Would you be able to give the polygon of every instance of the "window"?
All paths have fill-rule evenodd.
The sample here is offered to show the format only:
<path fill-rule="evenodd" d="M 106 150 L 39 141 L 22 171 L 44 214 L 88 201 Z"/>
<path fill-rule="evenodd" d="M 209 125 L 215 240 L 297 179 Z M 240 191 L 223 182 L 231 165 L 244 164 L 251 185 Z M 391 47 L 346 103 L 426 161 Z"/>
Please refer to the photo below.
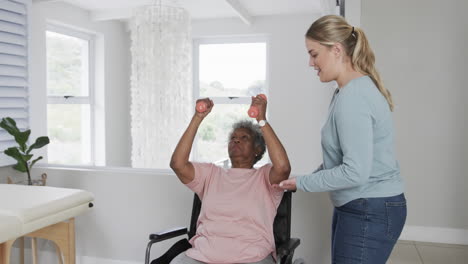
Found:
<path fill-rule="evenodd" d="M 29 113 L 28 91 L 29 85 L 28 78 L 28 30 L 27 23 L 28 19 L 27 14 L 28 8 L 27 1 L 20 0 L 12 1 L 10 0 L 0 1 L 0 119 L 6 117 L 10 117 L 14 119 L 21 130 L 29 129 Z M 10 165 L 16 163 L 13 159 L 3 154 L 3 150 L 16 144 L 13 138 L 4 130 L 0 129 L 0 166 Z"/>
<path fill-rule="evenodd" d="M 94 57 L 94 40 L 93 35 L 49 24 L 46 33 L 47 65 L 47 131 L 51 142 L 48 147 L 48 162 L 54 164 L 79 165 L 95 165 L 94 148 L 94 132 L 93 128 L 94 120 L 94 103 L 93 99 L 94 89 L 93 83 Z"/>
<path fill-rule="evenodd" d="M 194 157 L 197 161 L 225 163 L 229 160 L 227 149 L 228 141 L 228 134 L 231 130 L 234 122 L 243 119 L 250 119 L 247 112 L 251 102 L 251 97 L 261 93 L 267 94 L 267 43 L 265 38 L 243 38 L 229 39 L 224 38 L 220 39 L 197 39 L 194 44 L 194 99 L 210 97 L 216 106 L 200 126 L 195 145 Z M 256 165 L 264 163 L 268 160 L 267 155 Z"/>

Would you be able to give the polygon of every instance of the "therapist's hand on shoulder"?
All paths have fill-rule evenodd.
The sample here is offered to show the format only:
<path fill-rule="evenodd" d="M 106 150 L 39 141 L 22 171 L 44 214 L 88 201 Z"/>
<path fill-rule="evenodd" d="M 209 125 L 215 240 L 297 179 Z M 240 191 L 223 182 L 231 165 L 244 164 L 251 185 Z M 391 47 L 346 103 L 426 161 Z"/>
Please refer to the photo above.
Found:
<path fill-rule="evenodd" d="M 277 186 L 279 188 L 286 190 L 295 190 L 297 189 L 296 184 L 296 178 L 294 177 L 295 178 L 290 178 L 286 180 L 281 181 Z"/>

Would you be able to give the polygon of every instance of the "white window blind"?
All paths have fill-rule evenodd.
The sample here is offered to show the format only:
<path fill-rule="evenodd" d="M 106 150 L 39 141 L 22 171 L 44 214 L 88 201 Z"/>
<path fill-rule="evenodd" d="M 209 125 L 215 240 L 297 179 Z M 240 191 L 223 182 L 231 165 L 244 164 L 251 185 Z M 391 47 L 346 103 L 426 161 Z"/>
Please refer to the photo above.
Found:
<path fill-rule="evenodd" d="M 0 0 L 0 118 L 9 117 L 13 118 L 16 122 L 18 127 L 22 130 L 29 128 L 28 99 L 28 30 L 27 7 L 28 0 Z M 16 144 L 13 138 L 4 130 L 0 128 L 0 166 L 10 165 L 16 162 L 2 153 L 5 149 Z"/>

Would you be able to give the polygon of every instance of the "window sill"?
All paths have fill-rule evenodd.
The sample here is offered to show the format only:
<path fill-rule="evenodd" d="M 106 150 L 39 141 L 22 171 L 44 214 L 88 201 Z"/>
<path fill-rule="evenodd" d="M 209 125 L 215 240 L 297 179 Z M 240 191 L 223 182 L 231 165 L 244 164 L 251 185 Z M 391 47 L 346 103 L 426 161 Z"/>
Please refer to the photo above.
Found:
<path fill-rule="evenodd" d="M 119 167 L 114 167 L 96 166 L 74 165 L 69 165 L 47 164 L 36 164 L 35 169 L 42 168 L 40 169 L 62 170 L 85 171 L 105 172 L 128 173 L 148 174 L 167 175 L 174 175 L 174 172 L 170 169 L 151 169 L 141 168 Z"/>

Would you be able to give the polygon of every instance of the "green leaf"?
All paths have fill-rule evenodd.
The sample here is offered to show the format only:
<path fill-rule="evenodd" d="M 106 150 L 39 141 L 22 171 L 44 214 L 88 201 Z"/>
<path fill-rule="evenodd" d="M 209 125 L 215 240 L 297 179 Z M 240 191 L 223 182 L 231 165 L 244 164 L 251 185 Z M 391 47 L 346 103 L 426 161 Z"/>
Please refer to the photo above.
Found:
<path fill-rule="evenodd" d="M 5 154 L 13 158 L 18 162 L 13 168 L 19 171 L 23 172 L 27 172 L 38 160 L 42 159 L 42 156 L 34 160 L 28 165 L 33 156 L 34 155 L 29 153 L 34 149 L 38 149 L 50 143 L 49 137 L 45 136 L 37 138 L 34 144 L 32 144 L 28 149 L 27 143 L 31 133 L 29 129 L 22 132 L 17 128 L 16 122 L 11 118 L 7 117 L 2 119 L 0 123 L 0 127 L 7 131 L 10 135 L 14 136 L 16 142 L 18 143 L 19 147 L 11 147 L 4 151 Z"/>
<path fill-rule="evenodd" d="M 2 120 L 0 123 L 0 127 L 7 131 L 9 134 L 16 137 L 17 134 L 21 131 L 17 128 L 16 123 L 13 119 L 9 117 L 4 117 L 6 118 L 2 118 Z"/>
<path fill-rule="evenodd" d="M 31 154 L 25 154 L 27 155 L 22 154 L 18 148 L 19 147 L 11 147 L 4 151 L 5 154 L 16 159 L 19 163 L 23 162 L 26 163 L 34 156 Z"/>
<path fill-rule="evenodd" d="M 17 164 L 14 166 L 12 167 L 15 169 L 22 172 L 26 172 L 27 170 L 27 163 L 28 162 L 24 161 L 23 156 L 20 152 L 17 147 L 11 147 L 4 151 L 5 154 L 17 160 Z"/>
<path fill-rule="evenodd" d="M 23 161 L 22 155 L 19 150 L 18 147 L 10 147 L 4 151 L 5 154 L 15 159 L 19 162 Z"/>
<path fill-rule="evenodd" d="M 26 154 L 28 154 L 34 149 L 38 149 L 50 143 L 50 141 L 48 137 L 47 136 L 43 136 L 36 139 L 36 142 L 31 145 L 27 151 Z"/>
<path fill-rule="evenodd" d="M 22 152 L 25 152 L 27 148 L 26 143 L 28 140 L 31 133 L 31 130 L 27 130 L 23 132 L 19 132 L 15 137 L 16 142 L 18 143 Z"/>
<path fill-rule="evenodd" d="M 37 158 L 38 159 L 33 160 L 29 166 L 30 170 L 36 162 L 44 158 L 41 156 Z"/>
<path fill-rule="evenodd" d="M 27 172 L 27 171 L 25 163 L 22 163 L 18 162 L 17 164 L 13 166 L 14 169 L 19 171 L 22 172 Z"/>

